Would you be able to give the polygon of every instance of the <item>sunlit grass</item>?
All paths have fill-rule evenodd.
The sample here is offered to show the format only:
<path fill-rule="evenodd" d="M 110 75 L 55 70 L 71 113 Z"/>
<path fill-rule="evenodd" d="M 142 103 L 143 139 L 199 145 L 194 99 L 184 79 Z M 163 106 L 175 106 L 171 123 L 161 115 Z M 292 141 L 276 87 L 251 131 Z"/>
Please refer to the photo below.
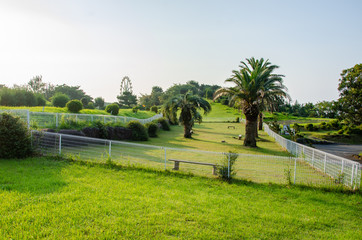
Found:
<path fill-rule="evenodd" d="M 122 168 L 108 169 L 103 167 L 74 164 L 64 161 L 47 158 L 31 158 L 22 160 L 0 160 L 0 238 L 5 239 L 173 239 L 359 239 L 361 235 L 361 195 L 335 192 L 327 192 L 317 189 L 278 185 L 248 183 L 236 181 L 230 184 L 214 179 L 161 171 L 154 171 L 130 168 Z"/>

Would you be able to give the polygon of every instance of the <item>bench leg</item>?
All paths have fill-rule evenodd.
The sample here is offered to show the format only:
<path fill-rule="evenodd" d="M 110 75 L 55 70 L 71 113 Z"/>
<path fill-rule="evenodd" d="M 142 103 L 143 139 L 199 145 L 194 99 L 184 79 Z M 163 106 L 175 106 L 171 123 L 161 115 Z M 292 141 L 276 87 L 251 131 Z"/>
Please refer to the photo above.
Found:
<path fill-rule="evenodd" d="M 179 170 L 179 162 L 177 161 L 174 162 L 174 166 L 173 170 Z"/>
<path fill-rule="evenodd" d="M 217 175 L 217 167 L 215 166 L 213 166 L 212 174 L 215 175 Z"/>

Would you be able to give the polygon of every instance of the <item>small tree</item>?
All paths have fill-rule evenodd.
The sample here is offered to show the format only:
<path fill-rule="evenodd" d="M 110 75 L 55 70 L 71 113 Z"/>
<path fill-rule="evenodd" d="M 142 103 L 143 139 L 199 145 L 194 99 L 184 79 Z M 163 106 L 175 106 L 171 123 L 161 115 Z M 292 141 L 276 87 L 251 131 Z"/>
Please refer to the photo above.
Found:
<path fill-rule="evenodd" d="M 152 106 L 151 109 L 151 111 L 155 112 L 157 115 L 158 111 L 158 107 L 156 106 Z"/>
<path fill-rule="evenodd" d="M 52 98 L 52 105 L 56 107 L 65 107 L 67 102 L 69 101 L 69 97 L 66 95 L 62 93 L 56 93 Z"/>
<path fill-rule="evenodd" d="M 102 97 L 98 97 L 94 99 L 94 106 L 100 108 L 100 109 L 104 107 L 104 103 L 105 103 L 104 99 Z"/>
<path fill-rule="evenodd" d="M 143 125 L 138 121 L 132 120 L 134 121 L 130 121 L 127 125 L 127 128 L 131 130 L 132 130 L 132 140 L 139 141 L 147 141 L 148 139 L 148 135 L 146 127 Z"/>
<path fill-rule="evenodd" d="M 69 101 L 66 105 L 66 106 L 69 112 L 76 113 L 78 113 L 81 109 L 82 111 L 83 106 L 81 101 L 77 100 L 73 100 Z"/>
<path fill-rule="evenodd" d="M 117 97 L 119 101 L 119 105 L 122 107 L 130 108 L 135 105 L 137 104 L 137 96 L 132 94 L 133 93 L 129 92 L 126 91 L 122 93 L 122 95 L 117 96 Z"/>
<path fill-rule="evenodd" d="M 106 112 L 111 113 L 111 114 L 116 116 L 116 114 L 117 116 L 119 112 L 119 108 L 118 104 L 114 103 L 114 104 L 107 105 L 106 109 L 105 110 Z"/>
<path fill-rule="evenodd" d="M 29 133 L 25 124 L 21 121 L 19 117 L 15 117 L 10 114 L 6 113 L 2 113 L 0 116 L 0 158 L 24 158 L 30 156 L 32 153 L 31 143 L 31 139 Z"/>

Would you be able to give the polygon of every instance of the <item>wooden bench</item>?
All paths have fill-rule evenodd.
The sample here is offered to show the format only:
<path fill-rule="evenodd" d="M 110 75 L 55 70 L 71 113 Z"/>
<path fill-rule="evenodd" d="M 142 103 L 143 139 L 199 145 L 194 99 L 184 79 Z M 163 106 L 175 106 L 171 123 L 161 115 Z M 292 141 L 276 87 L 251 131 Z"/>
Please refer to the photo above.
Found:
<path fill-rule="evenodd" d="M 235 126 L 228 126 L 228 130 L 230 128 L 235 129 Z"/>
<path fill-rule="evenodd" d="M 216 164 L 200 162 L 196 162 L 183 160 L 173 159 L 169 159 L 169 161 L 173 161 L 174 162 L 174 166 L 173 170 L 179 170 L 179 166 L 180 162 L 184 163 L 193 164 L 205 165 L 212 166 L 213 168 L 212 173 L 213 175 L 217 175 L 216 170 L 217 166 Z"/>

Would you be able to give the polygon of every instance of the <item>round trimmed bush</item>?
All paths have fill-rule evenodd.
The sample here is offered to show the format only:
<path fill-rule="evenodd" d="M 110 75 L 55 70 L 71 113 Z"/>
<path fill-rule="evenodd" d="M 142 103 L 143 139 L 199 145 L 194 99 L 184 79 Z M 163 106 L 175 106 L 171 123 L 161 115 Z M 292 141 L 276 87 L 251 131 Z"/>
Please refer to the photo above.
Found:
<path fill-rule="evenodd" d="M 15 158 L 24 158 L 30 156 L 32 153 L 31 143 L 31 139 L 27 128 L 24 122 L 19 118 L 7 113 L 2 113 L 0 116 L 0 158 L 6 158 L 4 159 Z"/>
<path fill-rule="evenodd" d="M 46 105 L 46 101 L 44 97 L 41 95 L 36 95 L 37 106 L 45 106 Z"/>
<path fill-rule="evenodd" d="M 310 123 L 306 125 L 306 129 L 309 131 L 313 131 L 314 129 L 314 128 L 313 124 Z"/>
<path fill-rule="evenodd" d="M 160 118 L 156 120 L 158 121 L 157 122 L 161 124 L 161 128 L 166 131 L 169 131 L 170 130 L 170 126 L 168 122 L 165 118 Z"/>
<path fill-rule="evenodd" d="M 65 94 L 61 93 L 57 93 L 53 96 L 52 101 L 52 105 L 56 107 L 65 107 L 67 102 L 69 101 L 69 97 Z"/>
<path fill-rule="evenodd" d="M 150 122 L 146 124 L 145 123 L 145 128 L 146 126 L 147 130 L 149 137 L 157 137 L 158 127 L 158 125 L 157 124 L 153 122 Z"/>
<path fill-rule="evenodd" d="M 158 107 L 156 106 L 152 106 L 150 110 L 156 113 L 157 115 L 158 111 Z"/>
<path fill-rule="evenodd" d="M 66 105 L 66 106 L 69 112 L 76 113 L 80 112 L 79 111 L 83 109 L 83 105 L 81 101 L 79 100 L 73 100 L 69 101 Z"/>
<path fill-rule="evenodd" d="M 132 130 L 132 140 L 139 141 L 147 141 L 148 139 L 148 135 L 146 127 L 143 125 L 138 121 L 133 120 L 133 121 L 128 122 L 127 127 L 128 129 Z"/>
<path fill-rule="evenodd" d="M 107 104 L 105 111 L 112 114 L 113 115 L 118 115 L 119 111 L 119 107 L 118 104 L 114 104 L 116 103 L 108 105 Z"/>

